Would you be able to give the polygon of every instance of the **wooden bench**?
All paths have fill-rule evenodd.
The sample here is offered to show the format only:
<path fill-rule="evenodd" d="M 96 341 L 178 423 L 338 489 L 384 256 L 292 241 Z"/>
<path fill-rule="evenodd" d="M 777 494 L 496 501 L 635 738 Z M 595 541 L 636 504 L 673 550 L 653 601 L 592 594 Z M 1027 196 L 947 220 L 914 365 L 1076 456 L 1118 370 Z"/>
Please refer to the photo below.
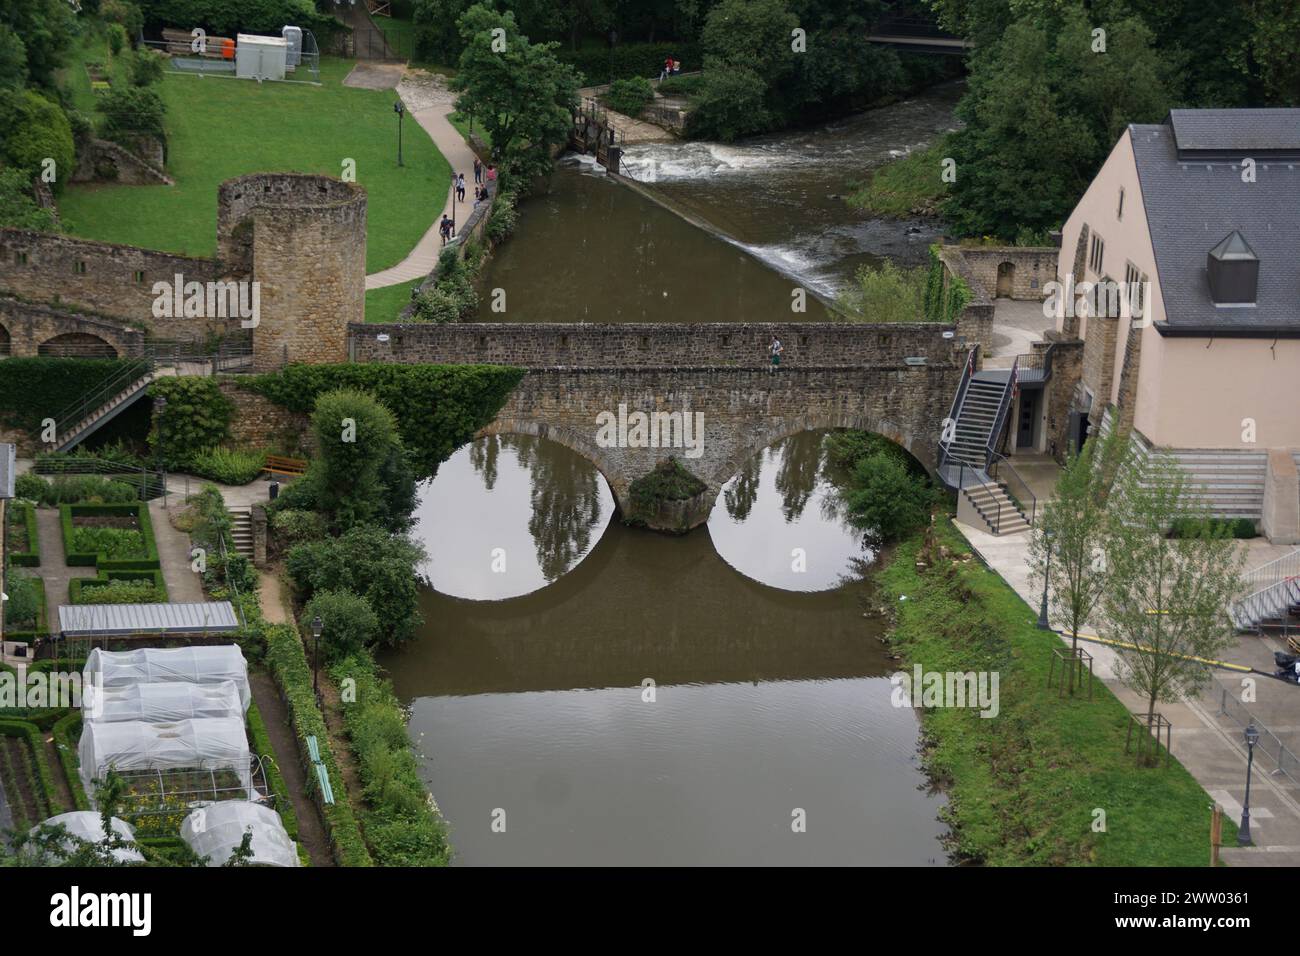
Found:
<path fill-rule="evenodd" d="M 308 463 L 305 459 L 268 455 L 263 468 L 263 472 L 270 474 L 300 477 L 305 473 Z"/>

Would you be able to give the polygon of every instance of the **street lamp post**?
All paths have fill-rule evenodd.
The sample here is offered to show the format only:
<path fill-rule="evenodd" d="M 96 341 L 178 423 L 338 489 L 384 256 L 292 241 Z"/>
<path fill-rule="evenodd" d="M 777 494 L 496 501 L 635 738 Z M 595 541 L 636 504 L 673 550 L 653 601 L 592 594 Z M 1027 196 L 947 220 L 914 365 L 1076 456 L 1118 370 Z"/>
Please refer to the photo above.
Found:
<path fill-rule="evenodd" d="M 1247 777 L 1241 822 L 1238 835 L 1238 846 L 1248 846 L 1252 844 L 1252 839 L 1250 831 L 1250 811 L 1249 806 L 1251 777 L 1253 761 L 1253 749 L 1259 739 L 1260 735 L 1252 720 L 1245 729 L 1244 735 L 1248 748 L 1248 756 Z"/>
<path fill-rule="evenodd" d="M 164 500 L 164 507 L 167 508 L 167 489 L 164 436 L 165 410 L 167 406 L 167 399 L 163 396 L 159 396 L 154 402 L 158 417 L 158 456 L 159 470 L 162 477 L 162 492 Z M 147 494 L 146 490 L 142 487 L 142 493 Z"/>
<path fill-rule="evenodd" d="M 1039 615 L 1036 627 L 1042 630 L 1050 630 L 1048 603 L 1048 597 L 1050 577 L 1050 567 L 1052 552 L 1052 533 L 1044 527 L 1043 535 L 1046 548 L 1046 563 L 1044 573 L 1044 582 Z"/>
<path fill-rule="evenodd" d="M 311 628 L 314 640 L 313 661 L 313 687 L 314 695 L 319 702 L 320 695 L 318 685 L 319 653 L 319 644 L 320 638 L 323 632 L 323 622 L 318 613 L 311 621 Z"/>
<path fill-rule="evenodd" d="M 398 117 L 399 122 L 398 127 L 398 151 L 397 162 L 399 167 L 404 165 L 402 155 L 402 122 L 405 112 L 404 104 L 399 100 L 394 104 L 393 108 Z"/>

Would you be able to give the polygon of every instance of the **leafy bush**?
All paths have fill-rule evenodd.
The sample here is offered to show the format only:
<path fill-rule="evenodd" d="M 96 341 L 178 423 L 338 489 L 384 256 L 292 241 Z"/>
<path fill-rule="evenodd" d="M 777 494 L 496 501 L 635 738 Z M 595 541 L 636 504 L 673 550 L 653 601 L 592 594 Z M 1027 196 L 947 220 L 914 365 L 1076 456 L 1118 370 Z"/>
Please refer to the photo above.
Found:
<path fill-rule="evenodd" d="M 84 580 L 75 593 L 70 588 L 70 596 L 74 604 L 89 605 L 151 603 L 166 603 L 166 595 L 149 580 L 111 579 L 104 583 L 90 586 Z"/>
<path fill-rule="evenodd" d="M 7 511 L 9 526 L 8 530 L 10 551 L 8 558 L 10 565 L 18 567 L 34 567 L 40 565 L 40 546 L 35 507 L 28 501 L 19 500 L 11 503 Z M 20 493 L 16 496 L 21 499 L 24 495 Z"/>
<path fill-rule="evenodd" d="M 305 606 L 301 618 L 304 641 L 308 641 L 313 620 L 319 615 L 322 623 L 323 658 L 331 663 L 365 650 L 379 642 L 380 626 L 378 618 L 364 599 L 351 591 L 345 590 L 318 590 Z"/>
<path fill-rule="evenodd" d="M 711 66 L 703 77 L 694 106 L 687 119 L 687 132 L 692 137 L 718 140 L 729 142 L 746 135 L 764 131 L 772 125 L 773 119 L 765 103 L 766 84 L 758 73 L 748 68 Z"/>
<path fill-rule="evenodd" d="M 21 499 L 42 503 L 50 489 L 50 483 L 41 477 L 30 472 L 16 476 L 14 484 L 15 497 Z"/>
<path fill-rule="evenodd" d="M 635 118 L 653 98 L 654 90 L 649 80 L 641 76 L 614 81 L 604 99 L 609 108 L 615 111 Z"/>
<path fill-rule="evenodd" d="M 139 87 L 146 87 L 158 82 L 162 79 L 165 67 L 163 56 L 145 46 L 133 53 L 130 63 L 131 82 Z"/>
<path fill-rule="evenodd" d="M 34 630 L 38 627 L 42 596 L 39 592 L 34 579 L 26 575 L 11 574 L 7 576 L 5 583 L 5 592 L 8 599 L 4 603 L 4 623 L 7 629 Z"/>
<path fill-rule="evenodd" d="M 434 808 L 418 771 L 418 764 L 407 732 L 404 714 L 388 683 L 378 677 L 374 663 L 361 653 L 330 668 L 335 682 L 351 679 L 356 682 L 356 702 L 343 709 L 345 724 L 359 768 L 366 802 L 362 815 L 366 836 L 377 863 L 384 866 L 445 866 L 451 855 L 445 824 Z"/>
<path fill-rule="evenodd" d="M 5 226 L 46 232 L 55 230 L 56 220 L 51 210 L 43 208 L 35 200 L 30 177 L 24 172 L 16 168 L 0 168 L 0 226 Z"/>
<path fill-rule="evenodd" d="M 925 478 L 912 473 L 897 456 L 882 452 L 877 452 L 860 459 L 853 469 L 848 490 L 844 496 L 852 523 L 882 542 L 895 541 L 927 523 L 934 495 Z"/>
<path fill-rule="evenodd" d="M 362 524 L 354 526 L 339 537 L 300 544 L 290 550 L 286 562 L 287 573 L 299 592 L 309 600 L 316 592 L 350 590 L 363 596 L 379 619 L 382 645 L 394 645 L 412 639 L 420 621 L 416 569 L 424 558 L 423 548 L 404 535 L 391 535 L 382 527 Z"/>
<path fill-rule="evenodd" d="M 349 363 L 334 365 L 291 365 L 279 372 L 259 375 L 240 384 L 293 411 L 311 412 L 320 393 L 346 387 L 369 392 L 396 416 L 403 444 L 409 452 L 418 477 L 427 477 L 458 446 L 470 440 L 476 431 L 493 420 L 508 395 L 523 376 L 523 370 L 504 366 L 461 366 L 403 365 L 384 363 Z M 295 496 L 285 507 L 306 507 L 301 497 Z M 5 366 L 17 359 L 0 363 L 0 379 Z M 288 487 L 291 493 L 303 482 L 299 481 Z"/>
<path fill-rule="evenodd" d="M 1240 539 L 1250 539 L 1259 536 L 1254 520 L 1245 518 L 1200 520 L 1193 518 L 1180 518 L 1175 521 L 1170 532 L 1171 538 L 1221 537 L 1225 536 Z"/>
<path fill-rule="evenodd" d="M 133 147 L 138 137 L 149 136 L 166 145 L 166 134 L 164 122 L 165 106 L 159 94 L 150 88 L 135 86 L 117 86 L 100 95 L 95 107 L 101 116 L 100 133 L 103 138 L 116 142 L 129 149 Z"/>
<path fill-rule="evenodd" d="M 125 29 L 121 24 L 111 23 L 107 29 L 107 35 L 110 52 L 115 56 L 119 55 L 125 46 L 128 46 L 129 40 Z"/>
<path fill-rule="evenodd" d="M 838 296 L 839 305 L 854 318 L 867 322 L 894 322 L 903 323 L 924 321 L 925 317 L 924 307 L 927 273 L 924 268 L 902 269 L 887 259 L 879 266 L 865 265 L 858 270 L 854 280 Z"/>
<path fill-rule="evenodd" d="M 142 0 L 141 6 L 146 17 L 150 22 L 187 29 L 198 26 L 206 28 L 210 34 L 234 37 L 236 32 L 278 35 L 283 24 L 295 24 L 312 31 L 320 39 L 341 28 L 339 22 L 332 17 L 318 13 L 312 0 Z"/>
<path fill-rule="evenodd" d="M 136 4 L 122 0 L 102 0 L 99 10 L 101 18 L 106 22 L 121 24 L 129 36 L 138 36 L 143 27 L 143 16 L 141 10 Z"/>
<path fill-rule="evenodd" d="M 460 303 L 447 291 L 436 285 L 421 292 L 413 299 L 414 307 L 411 317 L 416 320 L 440 324 L 458 321 L 461 317 Z"/>
<path fill-rule="evenodd" d="M 15 495 L 48 506 L 78 503 L 128 503 L 138 500 L 140 496 L 137 487 L 124 481 L 110 479 L 95 475 L 67 475 L 48 480 L 30 472 L 18 477 L 15 482 Z"/>
<path fill-rule="evenodd" d="M 99 553 L 109 560 L 127 559 L 145 556 L 143 538 L 139 531 L 125 528 L 73 526 L 72 550 L 79 553 Z"/>
<path fill-rule="evenodd" d="M 687 76 L 680 76 L 667 77 L 660 81 L 657 88 L 658 92 L 666 96 L 693 96 L 701 92 L 704 86 L 704 76 L 699 73 Z"/>
<path fill-rule="evenodd" d="M 0 160 L 25 174 L 28 182 L 44 171 L 46 159 L 53 159 L 56 177 L 51 187 L 59 193 L 75 167 L 75 150 L 70 123 L 62 108 L 56 103 L 33 90 L 0 90 L 0 130 L 5 131 L 0 143 Z"/>
<path fill-rule="evenodd" d="M 156 453 L 161 445 L 162 456 L 170 468 L 178 469 L 187 466 L 192 458 L 218 446 L 228 438 L 230 421 L 234 410 L 233 404 L 221 391 L 215 378 L 199 376 L 163 377 L 149 386 L 149 396 L 155 400 L 154 422 L 147 440 Z M 166 407 L 160 416 L 157 411 L 158 398 L 166 398 Z"/>
<path fill-rule="evenodd" d="M 271 528 L 278 540 L 285 546 L 316 540 L 327 536 L 328 532 L 324 517 L 315 511 L 287 508 L 270 512 L 269 519 Z"/>
<path fill-rule="evenodd" d="M 492 212 L 484 229 L 484 235 L 489 242 L 497 244 L 503 241 L 511 235 L 517 226 L 518 222 L 518 212 L 516 206 L 516 196 L 512 193 L 498 193 L 493 202 Z"/>
<path fill-rule="evenodd" d="M 633 481 L 629 489 L 629 495 L 632 505 L 630 518 L 635 519 L 639 516 L 653 514 L 662 502 L 687 500 L 705 491 L 706 484 L 690 472 L 673 456 L 656 465 L 651 472 Z"/>
<path fill-rule="evenodd" d="M 187 466 L 191 472 L 199 476 L 228 485 L 245 485 L 256 479 L 262 473 L 267 454 L 262 450 L 217 447 L 195 454 L 190 458 Z"/>

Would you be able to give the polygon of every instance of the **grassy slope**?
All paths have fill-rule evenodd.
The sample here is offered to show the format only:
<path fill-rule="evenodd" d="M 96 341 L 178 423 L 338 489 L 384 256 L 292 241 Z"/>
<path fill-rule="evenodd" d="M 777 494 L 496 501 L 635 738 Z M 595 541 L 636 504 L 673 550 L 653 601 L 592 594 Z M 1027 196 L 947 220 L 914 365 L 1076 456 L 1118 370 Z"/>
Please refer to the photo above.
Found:
<path fill-rule="evenodd" d="M 886 599 L 900 612 L 893 638 L 909 669 L 917 662 L 927 671 L 999 670 L 1001 714 L 984 720 L 971 710 L 931 709 L 924 712 L 924 728 L 933 745 L 926 759 L 931 773 L 946 784 L 958 850 L 972 858 L 999 865 L 1086 865 L 1207 866 L 1211 799 L 1176 759 L 1169 767 L 1139 768 L 1124 751 L 1127 709 L 1097 680 L 1093 699 L 1063 699 L 1046 686 L 1054 639 L 1035 628 L 1035 614 L 1001 578 L 975 561 L 918 571 L 915 564 L 921 541 L 914 539 L 902 545 L 879 579 Z M 970 550 L 945 517 L 936 522 L 937 539 L 959 554 Z M 1107 833 L 1092 833 L 1094 808 L 1105 810 Z M 1224 844 L 1235 842 L 1235 826 L 1224 818 Z"/>
<path fill-rule="evenodd" d="M 372 323 L 385 323 L 397 321 L 400 312 L 410 300 L 412 292 L 424 279 L 417 279 L 406 283 L 369 290 L 365 292 L 365 321 Z"/>
<path fill-rule="evenodd" d="M 396 119 L 391 108 L 396 94 L 341 86 L 352 62 L 324 57 L 321 66 L 322 87 L 293 83 L 258 83 L 227 78 L 167 74 L 159 87 L 168 109 L 169 152 L 168 168 L 177 186 L 70 186 L 60 201 L 60 212 L 69 232 L 85 237 L 195 255 L 215 254 L 217 185 L 227 178 L 258 171 L 293 171 L 341 175 L 343 159 L 355 159 L 357 181 L 369 191 L 367 272 L 388 268 L 404 258 L 431 224 L 449 187 L 450 168 L 418 123 L 403 123 L 404 168 L 396 167 Z"/>
<path fill-rule="evenodd" d="M 948 184 L 941 181 L 942 168 L 941 163 L 946 154 L 946 141 L 941 139 L 930 147 L 917 150 L 876 170 L 868 181 L 856 188 L 847 200 L 850 205 L 872 214 L 893 217 L 906 217 L 920 211 L 935 214 L 938 202 L 947 196 Z"/>

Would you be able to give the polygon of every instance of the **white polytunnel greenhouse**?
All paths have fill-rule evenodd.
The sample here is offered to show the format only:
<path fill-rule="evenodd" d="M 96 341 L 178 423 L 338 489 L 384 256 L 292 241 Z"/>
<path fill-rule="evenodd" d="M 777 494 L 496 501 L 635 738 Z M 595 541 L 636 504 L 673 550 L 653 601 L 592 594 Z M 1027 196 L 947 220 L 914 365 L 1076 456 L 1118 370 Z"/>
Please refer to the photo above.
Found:
<path fill-rule="evenodd" d="M 97 844 L 107 842 L 101 814 L 93 811 L 73 811 L 50 817 L 29 832 L 34 836 L 41 827 L 63 826 L 69 835 L 89 843 Z M 133 846 L 120 846 L 112 850 L 112 856 L 120 863 L 144 862 L 144 857 L 134 846 L 136 833 L 129 824 L 117 817 L 111 817 L 110 825 L 116 835 Z M 76 847 L 72 840 L 62 841 L 69 852 Z M 31 843 L 27 844 L 29 852 L 35 852 Z"/>
<path fill-rule="evenodd" d="M 285 830 L 277 812 L 268 807 L 250 802 L 229 800 L 203 807 L 189 814 L 182 822 L 179 836 L 200 856 L 208 857 L 208 866 L 223 866 L 241 844 L 245 832 L 251 830 L 250 848 L 252 855 L 249 862 L 256 865 L 286 867 L 296 867 L 300 865 L 295 845 Z"/>
<path fill-rule="evenodd" d="M 140 721 L 108 722 L 93 721 L 85 723 L 79 745 L 80 775 L 87 792 L 93 792 L 95 780 L 104 778 L 110 766 L 120 772 L 192 770 L 233 772 L 243 790 L 251 792 L 251 756 L 243 721 L 239 718 L 198 718 L 167 723 L 148 723 Z"/>
<path fill-rule="evenodd" d="M 246 712 L 250 699 L 246 662 L 238 645 L 225 645 L 166 648 L 147 648 L 118 652 L 107 651 L 97 648 L 90 652 L 83 670 L 83 689 L 92 686 L 108 688 L 134 684 L 169 682 L 186 682 L 198 684 L 212 684 L 233 680 L 239 694 L 242 707 Z"/>
<path fill-rule="evenodd" d="M 163 682 L 104 687 L 87 686 L 82 696 L 83 717 L 85 721 L 110 722 L 137 721 L 148 723 L 166 723 L 195 718 L 234 718 L 242 720 L 244 711 L 238 689 L 232 680 L 209 684 L 193 684 L 181 682 Z"/>

